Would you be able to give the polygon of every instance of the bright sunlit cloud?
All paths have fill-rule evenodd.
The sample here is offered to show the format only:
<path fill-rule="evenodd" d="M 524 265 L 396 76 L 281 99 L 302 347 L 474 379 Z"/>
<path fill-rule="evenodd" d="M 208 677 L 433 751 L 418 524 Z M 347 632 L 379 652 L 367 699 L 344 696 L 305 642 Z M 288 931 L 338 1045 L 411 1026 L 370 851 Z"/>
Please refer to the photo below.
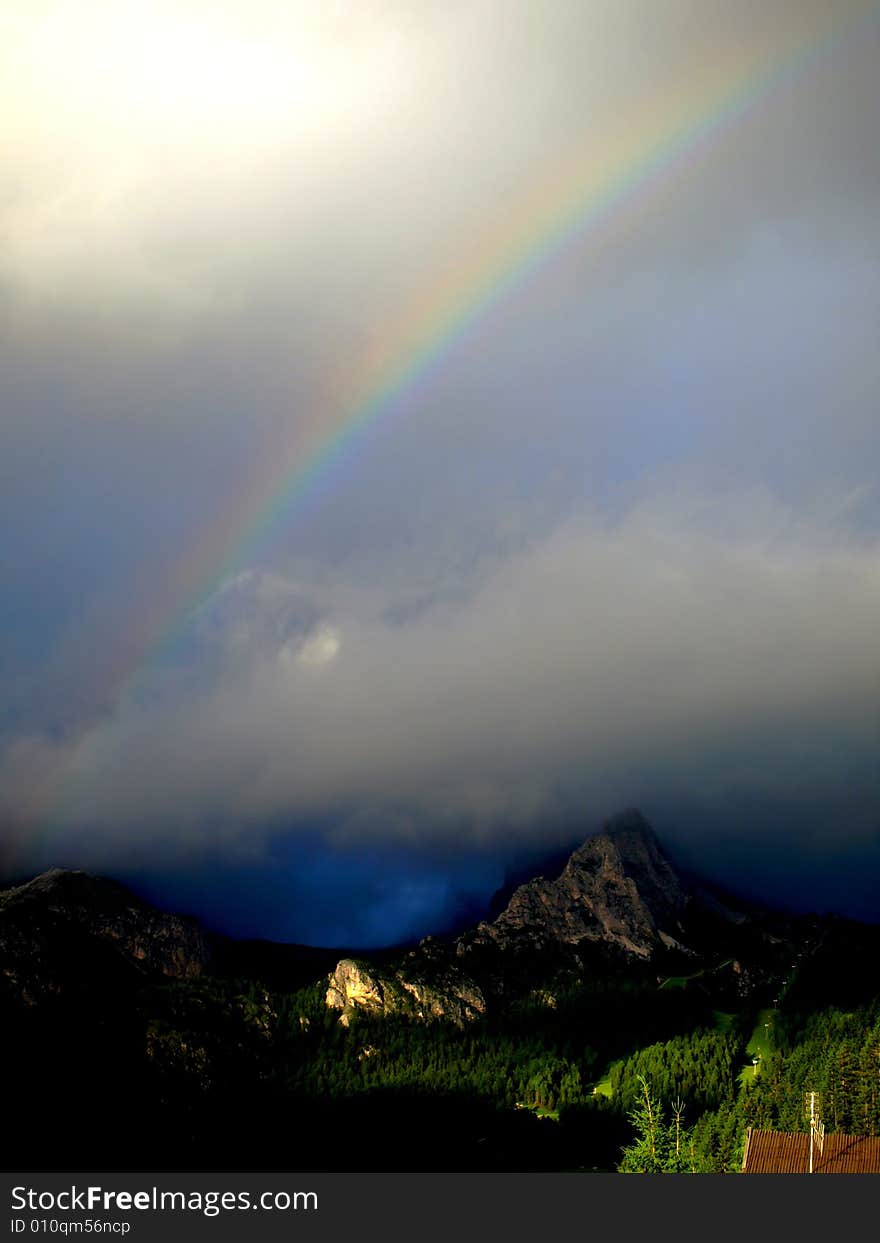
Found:
<path fill-rule="evenodd" d="M 308 19 L 302 5 L 272 6 L 217 5 L 198 0 L 162 0 L 148 5 L 130 0 L 91 0 L 87 4 L 45 4 L 41 22 L 31 16 L 12 21 L 12 37 L 18 32 L 17 56 L 6 46 L 22 111 L 39 111 L 44 122 L 73 131 L 87 125 L 86 141 L 113 135 L 135 141 L 147 138 L 175 143 L 191 139 L 221 145 L 289 124 L 313 128 L 349 106 L 358 95 L 371 61 L 351 58 L 333 37 L 332 23 L 318 24 Z"/>
<path fill-rule="evenodd" d="M 185 252 L 204 228 L 226 228 L 226 243 L 234 250 L 242 244 L 233 227 L 284 189 L 296 188 L 297 213 L 310 213 L 325 196 L 328 172 L 359 150 L 411 79 L 404 43 L 396 24 L 352 20 L 353 11 L 339 5 L 214 3 L 209 0 L 86 0 L 80 3 L 40 0 L 0 17 L 0 91 L 8 190 L 0 214 L 6 236 L 3 267 L 16 285 L 41 297 L 93 299 L 95 282 L 154 296 L 186 301 Z M 174 264 L 163 265 L 156 251 L 173 251 Z"/>
<path fill-rule="evenodd" d="M 341 647 L 341 639 L 337 631 L 330 627 L 322 627 L 304 642 L 297 653 L 295 659 L 298 663 L 309 666 L 322 666 L 332 663 L 336 657 Z M 289 663 L 290 655 L 286 645 L 282 650 L 282 658 Z"/>

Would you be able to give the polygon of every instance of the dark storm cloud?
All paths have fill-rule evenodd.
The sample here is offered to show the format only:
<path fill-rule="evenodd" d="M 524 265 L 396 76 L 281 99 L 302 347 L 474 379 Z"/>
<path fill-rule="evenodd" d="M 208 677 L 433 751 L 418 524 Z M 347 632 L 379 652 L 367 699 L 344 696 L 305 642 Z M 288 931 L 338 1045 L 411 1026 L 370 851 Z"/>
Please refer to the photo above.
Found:
<path fill-rule="evenodd" d="M 74 742 L 43 754 L 60 824 L 91 824 L 101 837 L 161 836 L 165 824 L 176 839 L 220 833 L 231 839 L 287 816 L 309 819 L 331 805 L 339 810 L 339 833 L 348 840 L 470 834 L 478 841 L 499 831 L 528 833 L 561 810 L 604 803 L 652 771 L 658 788 L 680 786 L 682 771 L 701 792 L 742 786 L 812 798 L 811 787 L 834 780 L 840 740 L 847 737 L 847 772 L 858 763 L 858 736 L 868 748 L 876 718 L 875 620 L 880 598 L 876 543 L 807 531 L 758 496 L 722 534 L 703 531 L 717 515 L 712 501 L 671 512 L 661 503 L 637 509 L 622 523 L 562 527 L 552 537 L 499 562 L 465 601 L 435 605 L 408 623 L 390 625 L 351 600 L 311 628 L 264 626 L 249 650 L 231 641 L 227 665 L 204 687 L 153 671 L 153 694 L 140 693 Z M 5 789 L 14 791 L 17 769 L 30 787 L 36 744 L 22 744 L 6 771 Z M 764 759 L 752 754 L 760 735 Z"/>

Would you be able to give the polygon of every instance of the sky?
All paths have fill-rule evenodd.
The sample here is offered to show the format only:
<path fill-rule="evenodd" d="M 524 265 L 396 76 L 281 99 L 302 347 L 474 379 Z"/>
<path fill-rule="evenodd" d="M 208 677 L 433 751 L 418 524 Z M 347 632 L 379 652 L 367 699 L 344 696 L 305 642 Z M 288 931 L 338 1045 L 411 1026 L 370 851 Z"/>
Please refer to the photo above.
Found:
<path fill-rule="evenodd" d="M 440 4 L 419 0 L 33 0 L 0 8 L 0 874 L 20 878 L 55 864 L 104 872 L 230 933 L 335 945 L 380 945 L 440 930 L 478 913 L 509 867 L 584 838 L 615 811 L 638 805 L 676 856 L 734 889 L 773 903 L 880 919 L 880 416 L 880 149 L 880 6 L 865 0 L 472 0 Z"/>

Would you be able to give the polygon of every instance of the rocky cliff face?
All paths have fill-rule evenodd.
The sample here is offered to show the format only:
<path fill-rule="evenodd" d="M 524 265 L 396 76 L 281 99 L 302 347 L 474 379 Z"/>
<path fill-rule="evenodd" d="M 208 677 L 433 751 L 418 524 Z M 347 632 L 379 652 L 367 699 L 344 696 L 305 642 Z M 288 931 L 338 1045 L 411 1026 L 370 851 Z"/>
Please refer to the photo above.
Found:
<path fill-rule="evenodd" d="M 53 868 L 24 885 L 0 891 L 0 972 L 7 987 L 27 1005 L 78 981 L 103 975 L 110 981 L 134 975 L 150 975 L 184 979 L 200 975 L 211 959 L 207 939 L 194 919 L 161 912 L 144 903 L 122 885 L 81 872 Z"/>
<path fill-rule="evenodd" d="M 688 900 L 686 892 L 648 824 L 638 812 L 628 812 L 606 823 L 600 833 L 590 838 L 573 853 L 557 879 L 536 878 L 518 888 L 494 923 L 481 923 L 476 930 L 459 938 L 458 956 L 467 956 L 471 951 L 493 945 L 502 950 L 540 949 L 552 946 L 575 946 L 588 942 L 605 943 L 644 960 L 662 945 L 680 947 L 681 918 Z"/>
<path fill-rule="evenodd" d="M 340 1010 L 340 1022 L 347 1026 L 356 1012 L 380 1015 L 401 1015 L 421 1020 L 444 1019 L 460 1026 L 486 1012 L 486 1001 L 480 988 L 460 971 L 434 963 L 434 971 L 425 971 L 431 961 L 415 951 L 408 955 L 403 967 L 393 972 L 382 973 L 348 958 L 340 961 L 329 977 L 326 1001 L 328 1008 Z"/>

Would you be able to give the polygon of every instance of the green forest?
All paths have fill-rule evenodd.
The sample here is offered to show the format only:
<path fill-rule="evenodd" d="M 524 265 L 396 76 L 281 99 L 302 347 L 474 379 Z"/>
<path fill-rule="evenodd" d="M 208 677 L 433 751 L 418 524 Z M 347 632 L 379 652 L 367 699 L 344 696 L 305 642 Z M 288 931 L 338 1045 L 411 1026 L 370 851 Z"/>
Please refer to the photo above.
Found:
<path fill-rule="evenodd" d="M 501 1024 L 479 1023 L 464 1031 L 438 1024 L 422 1025 L 387 1019 L 357 1019 L 345 1030 L 323 1008 L 320 988 L 297 994 L 291 1004 L 291 1048 L 287 1085 L 293 1095 L 329 1100 L 390 1092 L 466 1098 L 502 1109 L 530 1109 L 583 1141 L 583 1165 L 594 1168 L 633 1169 L 632 1152 L 644 1114 L 644 1084 L 665 1125 L 677 1131 L 680 1154 L 686 1147 L 687 1163 L 669 1161 L 670 1168 L 699 1172 L 731 1172 L 739 1170 L 747 1126 L 806 1131 L 805 1092 L 817 1091 L 828 1131 L 880 1135 L 880 1002 L 845 1011 L 832 1007 L 808 1014 L 772 1013 L 772 1051 L 755 1065 L 748 1051 L 753 1016 L 717 1013 L 691 1030 L 648 1042 L 609 1063 L 606 1054 L 626 1035 L 617 1027 L 591 1040 L 586 1006 L 556 1009 L 545 1024 L 534 1012 L 528 1025 L 521 1014 Z M 684 1006 L 678 1015 L 661 1008 L 646 1016 L 646 1030 L 696 1017 Z M 620 1140 L 619 1152 L 609 1149 L 608 1136 Z"/>
<path fill-rule="evenodd" d="M 728 992 L 722 999 L 705 987 L 662 988 L 648 971 L 633 967 L 593 978 L 552 980 L 494 1015 L 460 1028 L 447 1023 L 357 1014 L 346 1028 L 325 1005 L 323 980 L 293 994 L 269 996 L 250 985 L 238 1002 L 263 1015 L 264 1042 L 273 1046 L 267 1064 L 268 1093 L 311 1121 L 317 1150 L 338 1118 L 350 1144 L 329 1145 L 333 1154 L 363 1154 L 363 1132 L 368 1132 L 376 1161 L 383 1150 L 418 1164 L 419 1154 L 465 1168 L 521 1160 L 524 1168 L 686 1172 L 738 1172 L 747 1126 L 806 1131 L 805 1094 L 816 1091 L 827 1131 L 880 1135 L 880 1006 L 870 980 L 838 971 L 831 989 L 820 971 L 795 982 L 780 1008 L 760 1007 L 757 1000 L 737 1005 Z M 196 985 L 168 987 L 167 993 L 190 1004 Z M 165 1077 L 174 1073 L 167 1055 L 153 1070 Z M 186 1006 L 167 1027 L 179 1038 Z M 402 1129 L 408 1133 L 405 1145 L 388 1137 Z M 846 1005 L 822 1003 L 837 993 Z M 197 988 L 224 991 L 216 981 Z"/>
<path fill-rule="evenodd" d="M 739 1172 L 747 1127 L 807 1131 L 805 1093 L 815 1091 L 827 1132 L 880 1135 L 880 1002 L 872 954 L 857 952 L 867 933 L 845 927 L 791 971 L 783 987 L 763 986 L 743 993 L 730 971 L 701 971 L 687 978 L 658 977 L 656 965 L 622 961 L 594 972 L 552 971 L 465 1026 L 356 1012 L 346 1027 L 326 1004 L 326 975 L 293 992 L 248 978 L 205 975 L 185 981 L 131 983 L 59 994 L 35 1008 L 1 1005 L 10 1064 L 19 1068 L 5 1083 L 4 1103 L 19 1121 L 16 1151 L 25 1162 L 30 1154 L 82 1152 L 84 1161 L 112 1168 L 117 1155 L 152 1165 L 157 1149 L 169 1167 L 342 1170 L 544 1170 L 708 1173 Z"/>

